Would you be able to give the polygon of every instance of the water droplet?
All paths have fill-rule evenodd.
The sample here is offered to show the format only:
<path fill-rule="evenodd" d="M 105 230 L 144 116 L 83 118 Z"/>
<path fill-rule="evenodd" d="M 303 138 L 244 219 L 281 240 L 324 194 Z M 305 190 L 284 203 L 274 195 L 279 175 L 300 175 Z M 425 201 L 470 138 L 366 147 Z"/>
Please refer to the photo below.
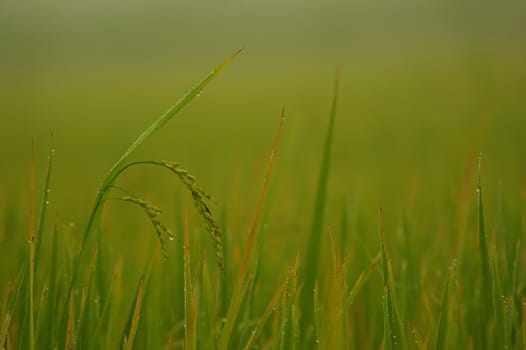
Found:
<path fill-rule="evenodd" d="M 196 94 L 196 98 L 197 97 L 201 96 L 203 92 L 201 91 L 200 91 Z"/>
<path fill-rule="evenodd" d="M 49 188 L 45 191 L 48 193 L 52 192 L 51 191 L 51 189 Z"/>
<path fill-rule="evenodd" d="M 49 199 L 48 201 L 47 199 L 45 202 L 45 205 L 49 205 L 50 203 Z"/>
<path fill-rule="evenodd" d="M 51 153 L 55 153 L 55 148 L 52 148 L 51 151 Z"/>
<path fill-rule="evenodd" d="M 169 240 L 173 241 L 175 238 L 175 236 L 169 236 Z"/>

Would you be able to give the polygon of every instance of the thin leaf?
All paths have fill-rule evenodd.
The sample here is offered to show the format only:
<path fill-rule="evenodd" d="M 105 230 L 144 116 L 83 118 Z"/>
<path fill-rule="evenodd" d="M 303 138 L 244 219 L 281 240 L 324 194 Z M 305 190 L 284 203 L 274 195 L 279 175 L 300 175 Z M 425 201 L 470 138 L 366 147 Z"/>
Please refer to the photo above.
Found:
<path fill-rule="evenodd" d="M 304 332 L 311 321 L 313 316 L 312 311 L 312 293 L 317 275 L 320 256 L 324 218 L 330 165 L 332 143 L 334 130 L 336 110 L 338 99 L 340 76 L 339 69 L 336 74 L 329 116 L 329 120 L 318 181 L 315 203 L 312 217 L 312 221 L 305 263 L 304 291 L 302 298 L 302 328 Z"/>
<path fill-rule="evenodd" d="M 440 311 L 439 321 L 437 329 L 435 345 L 434 350 L 440 350 L 447 349 L 447 336 L 449 313 L 449 289 L 450 281 L 452 274 L 452 270 L 455 266 L 453 264 L 448 271 L 444 285 L 443 290 Z"/>
<path fill-rule="evenodd" d="M 319 290 L 318 283 L 316 280 L 314 285 L 313 292 L 313 311 L 314 321 L 315 339 L 315 343 L 318 344 L 320 343 L 321 335 L 321 319 L 320 310 L 321 312 L 319 297 Z"/>
<path fill-rule="evenodd" d="M 493 305 L 493 290 L 491 281 L 490 260 L 487 235 L 485 229 L 485 225 L 482 194 L 481 177 L 480 173 L 481 169 L 481 156 L 479 156 L 478 163 L 477 201 L 478 227 L 479 241 L 479 245 L 481 261 L 481 291 L 482 297 L 480 306 L 482 327 L 484 327 L 480 333 L 482 344 L 486 344 L 489 339 L 487 334 L 489 325 L 489 321 L 492 316 L 491 309 L 491 305 Z"/>
<path fill-rule="evenodd" d="M 34 144 L 32 144 L 31 163 L 30 190 L 30 200 L 29 223 L 29 236 L 28 240 L 29 246 L 29 289 L 28 293 L 29 311 L 29 350 L 35 350 L 35 322 L 34 297 L 35 265 L 35 236 L 36 232 L 35 221 L 35 159 Z"/>
<path fill-rule="evenodd" d="M 508 336 L 507 323 L 505 318 L 506 312 L 506 306 L 503 293 L 502 288 L 497 255 L 496 250 L 494 250 L 492 256 L 492 261 L 491 265 L 493 269 L 492 280 L 493 278 L 493 302 L 495 322 L 497 328 L 496 331 L 495 343 L 497 347 L 507 349 L 511 348 L 510 340 Z"/>
<path fill-rule="evenodd" d="M 49 326 L 49 334 L 46 334 L 48 340 L 47 345 L 48 349 L 55 348 L 57 339 L 56 340 L 57 317 L 57 299 L 59 282 L 57 276 L 57 268 L 59 267 L 59 263 L 58 259 L 59 249 L 58 228 L 56 222 L 53 231 L 51 258 L 51 269 L 49 277 L 50 279 L 48 299 L 49 299 L 49 305 L 46 324 Z"/>
<path fill-rule="evenodd" d="M 392 324 L 391 319 L 392 317 L 389 305 L 389 288 L 386 286 L 384 286 L 383 309 L 384 332 L 383 336 L 384 340 L 384 350 L 389 350 L 393 349 L 392 334 L 393 333 L 392 328 Z"/>
<path fill-rule="evenodd" d="M 4 349 L 4 344 L 7 336 L 7 332 L 9 328 L 12 316 L 11 315 L 8 311 L 7 314 L 5 316 L 1 325 L 0 332 L 0 348 Z"/>
<path fill-rule="evenodd" d="M 522 319 L 521 325 L 522 323 L 521 329 L 522 343 L 523 347 L 526 346 L 526 297 L 523 296 L 521 299 L 521 321 Z"/>
<path fill-rule="evenodd" d="M 132 350 L 139 323 L 143 298 L 144 288 L 144 278 L 141 278 L 136 292 L 135 297 L 130 314 L 127 324 L 128 324 L 126 333 L 123 337 L 123 340 L 121 348 L 127 350 Z"/>
<path fill-rule="evenodd" d="M 43 198 L 41 205 L 40 213 L 37 228 L 35 246 L 35 264 L 37 267 L 40 255 L 40 250 L 45 223 L 47 210 L 49 206 L 50 182 L 52 169 L 55 150 L 54 145 L 53 134 L 51 134 L 51 142 L 49 151 L 48 156 L 48 161 L 45 181 L 44 185 Z"/>
<path fill-rule="evenodd" d="M 185 349 L 195 350 L 197 341 L 196 336 L 196 313 L 195 296 L 192 283 L 190 251 L 190 241 L 187 215 L 185 213 L 184 243 L 184 294 L 185 316 L 185 341 L 184 339 Z"/>
<path fill-rule="evenodd" d="M 382 212 L 382 209 L 379 209 L 378 214 L 381 248 L 384 289 L 384 340 L 386 348 L 406 348 L 405 336 L 404 335 L 402 329 L 394 292 L 394 282 L 392 272 L 391 262 L 385 241 Z"/>
<path fill-rule="evenodd" d="M 74 306 L 73 299 L 70 299 L 68 310 L 68 319 L 66 332 L 65 345 L 65 349 L 68 350 L 73 349 L 75 345 L 74 340 L 74 321 L 75 323 L 74 314 Z"/>
<path fill-rule="evenodd" d="M 2 350 L 8 336 L 8 332 L 12 321 L 15 307 L 17 305 L 19 297 L 23 288 L 26 274 L 26 266 L 22 266 L 19 271 L 17 278 L 14 284 L 14 293 L 7 291 L 11 294 L 8 301 L 6 314 L 2 322 L 2 327 L 0 331 L 0 347 Z M 8 297 L 6 294 L 6 298 Z"/>

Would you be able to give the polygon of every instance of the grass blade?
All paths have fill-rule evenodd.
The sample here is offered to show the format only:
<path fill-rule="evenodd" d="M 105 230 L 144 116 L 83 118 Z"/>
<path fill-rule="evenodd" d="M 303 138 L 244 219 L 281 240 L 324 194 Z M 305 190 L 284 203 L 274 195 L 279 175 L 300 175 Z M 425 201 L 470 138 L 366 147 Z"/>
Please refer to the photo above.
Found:
<path fill-rule="evenodd" d="M 66 350 L 73 349 L 75 345 L 74 342 L 74 306 L 73 299 L 70 299 L 69 305 L 67 309 L 68 309 L 68 317 L 66 334 L 65 341 L 65 348 Z"/>
<path fill-rule="evenodd" d="M 23 288 L 26 274 L 26 267 L 22 266 L 20 269 L 13 287 L 8 286 L 5 297 L 10 299 L 8 300 L 6 314 L 2 323 L 2 327 L 0 333 L 0 348 L 2 349 L 8 337 L 8 333 L 13 317 L 14 311 Z M 14 288 L 14 293 L 12 292 L 12 288 Z"/>
<path fill-rule="evenodd" d="M 48 161 L 45 181 L 44 185 L 43 198 L 41 205 L 40 213 L 38 222 L 37 227 L 35 246 L 35 264 L 37 267 L 40 255 L 40 250 L 42 239 L 45 223 L 46 215 L 49 204 L 50 182 L 54 156 L 55 153 L 53 137 L 53 134 L 51 134 L 51 143 L 48 155 Z"/>
<path fill-rule="evenodd" d="M 321 312 L 319 292 L 318 282 L 316 280 L 314 285 L 313 292 L 313 306 L 314 326 L 315 342 L 316 344 L 320 344 L 321 338 L 321 317 L 320 312 Z"/>
<path fill-rule="evenodd" d="M 50 282 L 48 295 L 49 305 L 47 316 L 48 334 L 46 334 L 47 338 L 47 348 L 54 348 L 56 345 L 56 338 L 57 316 L 56 318 L 58 287 L 57 289 L 59 283 L 57 277 L 57 268 L 59 264 L 58 260 L 59 248 L 58 228 L 56 222 L 53 231 L 51 258 L 51 269 L 49 277 Z"/>
<path fill-rule="evenodd" d="M 449 290 L 450 282 L 452 274 L 452 269 L 455 269 L 453 264 L 449 269 L 446 278 L 443 289 L 442 297 L 441 301 L 439 321 L 437 331 L 435 345 L 434 350 L 440 350 L 447 349 L 447 332 L 448 328 L 449 308 Z"/>
<path fill-rule="evenodd" d="M 380 239 L 381 245 L 382 266 L 384 287 L 384 340 L 386 349 L 400 348 L 405 349 L 406 347 L 405 337 L 403 333 L 396 303 L 396 299 L 394 293 L 394 281 L 393 279 L 391 263 L 385 240 L 382 213 L 382 209 L 379 209 L 378 214 Z"/>
<path fill-rule="evenodd" d="M 294 346 L 295 339 L 294 338 L 294 330 L 293 326 L 294 322 L 293 318 L 294 314 L 293 310 L 295 305 L 298 277 L 299 261 L 299 254 L 296 258 L 295 265 L 290 267 L 286 283 L 285 291 L 282 297 L 282 301 L 280 314 L 281 318 L 279 337 L 279 350 L 289 349 Z"/>
<path fill-rule="evenodd" d="M 196 297 L 193 290 L 191 270 L 190 249 L 188 221 L 187 215 L 185 213 L 184 243 L 184 288 L 185 330 L 185 341 L 184 339 L 185 349 L 195 350 L 197 341 L 196 336 L 196 305 L 195 301 Z"/>
<path fill-rule="evenodd" d="M 2 323 L 0 330 L 0 348 L 4 349 L 4 346 L 5 340 L 7 336 L 7 331 L 8 331 L 12 316 L 11 315 L 9 312 L 7 312 Z"/>
<path fill-rule="evenodd" d="M 522 324 L 520 332 L 521 332 L 522 342 L 522 346 L 525 347 L 526 345 L 526 297 L 523 296 L 521 299 L 521 324 Z"/>
<path fill-rule="evenodd" d="M 329 117 L 329 123 L 326 136 L 319 176 L 314 209 L 305 263 L 305 281 L 302 299 L 302 328 L 305 335 L 306 329 L 311 323 L 313 315 L 312 303 L 313 291 L 317 274 L 320 257 L 320 251 L 321 239 L 323 228 L 324 216 L 328 182 L 332 142 L 334 129 L 336 110 L 338 99 L 340 73 L 338 70 L 334 83 L 334 88 Z"/>
<path fill-rule="evenodd" d="M 383 306 L 384 334 L 383 333 L 384 341 L 384 347 L 383 345 L 384 350 L 389 350 L 393 349 L 392 334 L 393 333 L 391 325 L 391 318 L 392 318 L 389 306 L 389 288 L 385 285 L 384 290 Z"/>
<path fill-rule="evenodd" d="M 34 302 L 35 258 L 35 236 L 36 232 L 35 221 L 35 159 L 34 144 L 32 142 L 31 157 L 30 193 L 29 227 L 29 236 L 28 240 L 29 246 L 29 289 L 28 293 L 29 303 L 29 350 L 35 350 L 35 322 L 34 315 L 35 317 Z"/>
<path fill-rule="evenodd" d="M 217 305 L 217 293 L 215 293 L 215 289 L 211 278 L 209 265 L 207 256 L 205 252 L 202 262 L 201 284 L 202 286 L 202 301 L 205 308 L 204 326 L 206 334 L 203 340 L 204 346 L 208 349 L 215 349 L 217 313 L 215 305 Z"/>
<path fill-rule="evenodd" d="M 137 333 L 140 317 L 142 305 L 144 289 L 144 283 L 145 279 L 144 276 L 140 279 L 135 297 L 130 313 L 127 324 L 126 332 L 123 336 L 122 341 L 120 348 L 122 349 L 129 350 L 133 348 L 136 333 Z"/>
<path fill-rule="evenodd" d="M 481 276 L 480 280 L 481 284 L 481 291 L 482 299 L 480 300 L 481 320 L 481 326 L 484 327 L 480 333 L 481 339 L 481 345 L 486 346 L 488 339 L 487 334 L 491 316 L 491 307 L 493 304 L 492 289 L 490 266 L 490 259 L 487 235 L 485 229 L 485 224 L 481 180 L 481 154 L 478 159 L 478 170 L 477 193 L 477 206 L 479 246 L 481 261 Z"/>
<path fill-rule="evenodd" d="M 491 265 L 493 272 L 492 276 L 493 280 L 493 304 L 496 329 L 495 339 L 495 343 L 497 347 L 506 349 L 511 348 L 510 340 L 508 336 L 506 313 L 506 303 L 504 299 L 501 282 L 499 268 L 498 259 L 496 249 L 493 249 Z"/>

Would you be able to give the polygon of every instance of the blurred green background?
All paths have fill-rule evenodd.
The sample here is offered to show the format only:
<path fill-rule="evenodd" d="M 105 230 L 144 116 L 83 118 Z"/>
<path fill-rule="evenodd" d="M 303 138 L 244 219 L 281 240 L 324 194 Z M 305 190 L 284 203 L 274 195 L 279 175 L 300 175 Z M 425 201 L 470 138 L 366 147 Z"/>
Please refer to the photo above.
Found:
<path fill-rule="evenodd" d="M 179 162 L 193 173 L 216 198 L 218 213 L 228 209 L 233 231 L 247 231 L 282 106 L 287 117 L 273 185 L 269 223 L 278 231 L 299 238 L 308 231 L 335 70 L 340 66 L 342 73 L 341 97 L 338 110 L 329 197 L 329 223 L 337 222 L 342 201 L 374 227 L 376 209 L 383 205 L 388 226 L 395 227 L 405 212 L 417 211 L 416 219 L 423 231 L 446 219 L 445 204 L 458 199 L 466 177 L 472 190 L 478 153 L 483 152 L 483 181 L 487 189 L 490 222 L 500 188 L 510 202 L 519 203 L 526 176 L 526 22 L 525 2 L 387 1 L 363 2 L 331 1 L 226 1 L 78 2 L 1 2 L 0 12 L 0 207 L 28 208 L 31 139 L 35 142 L 38 180 L 43 182 L 50 132 L 55 134 L 56 160 L 52 184 L 52 210 L 57 212 L 62 222 L 75 224 L 79 232 L 85 223 L 97 187 L 107 170 L 138 134 L 216 64 L 237 49 L 246 48 L 227 71 L 141 150 L 135 159 L 167 159 Z M 152 168 L 130 172 L 120 184 L 168 209 L 177 203 L 167 185 L 177 188 L 170 176 Z M 5 213 L 4 217 L 26 226 L 26 212 Z M 118 217 L 134 216 L 117 204 L 108 206 Z"/>

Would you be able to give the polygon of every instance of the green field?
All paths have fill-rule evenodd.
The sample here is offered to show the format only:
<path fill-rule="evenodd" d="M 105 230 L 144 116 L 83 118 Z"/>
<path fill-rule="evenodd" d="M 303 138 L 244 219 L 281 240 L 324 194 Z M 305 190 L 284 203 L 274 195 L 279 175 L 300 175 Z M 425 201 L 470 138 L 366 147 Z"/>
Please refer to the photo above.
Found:
<path fill-rule="evenodd" d="M 526 63 L 524 4 L 447 4 L 326 2 L 215 3 L 156 2 L 149 5 L 132 2 L 126 8 L 94 1 L 76 5 L 58 1 L 48 5 L 0 4 L 0 168 L 0 349 L 522 349 L 526 347 Z M 145 139 L 128 148 L 148 126 Z M 242 47 L 242 52 L 231 61 L 223 61 Z"/>

